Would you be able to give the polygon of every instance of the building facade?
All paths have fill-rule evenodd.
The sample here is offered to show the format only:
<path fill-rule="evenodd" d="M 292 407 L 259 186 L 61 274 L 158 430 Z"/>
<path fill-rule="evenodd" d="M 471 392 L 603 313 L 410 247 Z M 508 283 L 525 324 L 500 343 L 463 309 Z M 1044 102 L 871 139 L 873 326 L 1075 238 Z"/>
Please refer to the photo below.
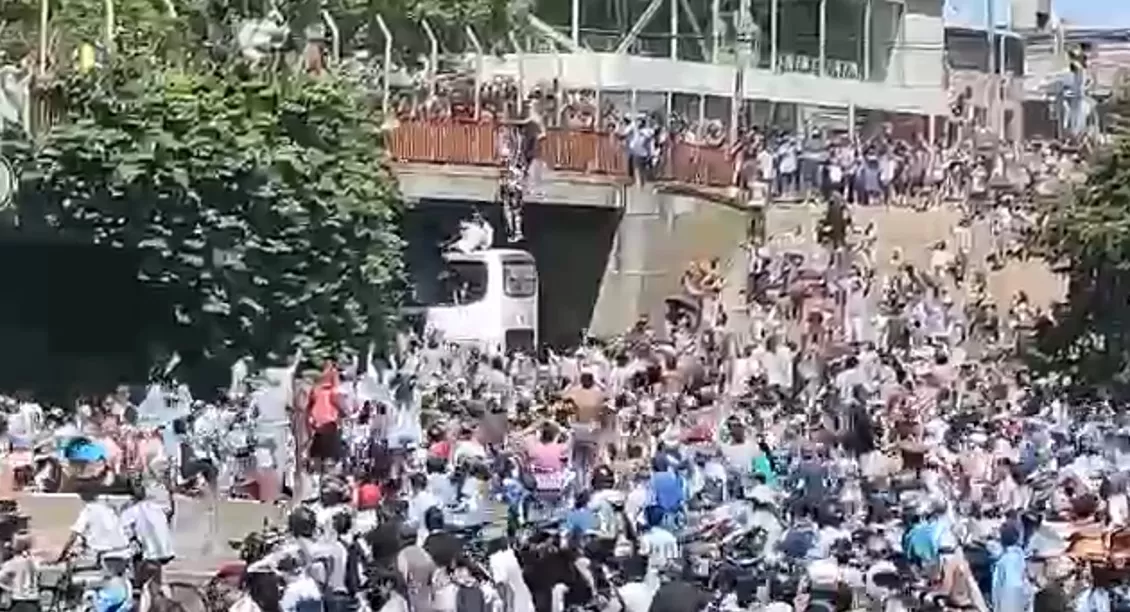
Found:
<path fill-rule="evenodd" d="M 992 35 L 985 29 L 949 26 L 946 30 L 947 97 L 952 113 L 962 114 L 966 125 L 986 128 L 1007 140 L 1019 140 L 1023 135 L 1024 127 L 1025 74 L 1024 39 L 1020 34 L 999 27 Z"/>
<path fill-rule="evenodd" d="M 573 0 L 570 4 L 541 1 L 533 8 L 530 20 L 536 35 L 527 39 L 520 52 L 484 59 L 482 76 L 507 75 L 526 81 L 554 79 L 568 88 L 597 90 L 631 99 L 633 110 L 660 110 L 655 106 L 678 107 L 678 98 L 702 98 L 696 106 L 701 115 L 737 116 L 741 113 L 800 126 L 816 115 L 838 116 L 848 130 L 864 124 L 871 115 L 902 115 L 919 118 L 923 129 L 934 131 L 938 119 L 949 114 L 945 86 L 943 0 Z M 742 108 L 736 111 L 732 101 L 738 101 Z"/>
<path fill-rule="evenodd" d="M 1070 77 L 1070 63 L 1069 52 L 1078 51 L 1085 57 L 1082 94 L 1085 99 L 1080 110 L 1087 117 L 1082 120 L 1097 129 L 1102 129 L 1101 103 L 1116 90 L 1126 86 L 1130 70 L 1130 29 L 1073 28 L 1068 26 L 1045 31 L 1033 32 L 1026 37 L 1026 69 L 1028 73 L 1025 90 L 1025 132 L 1031 136 L 1056 137 L 1064 134 L 1065 113 L 1070 112 L 1070 104 L 1061 93 Z"/>

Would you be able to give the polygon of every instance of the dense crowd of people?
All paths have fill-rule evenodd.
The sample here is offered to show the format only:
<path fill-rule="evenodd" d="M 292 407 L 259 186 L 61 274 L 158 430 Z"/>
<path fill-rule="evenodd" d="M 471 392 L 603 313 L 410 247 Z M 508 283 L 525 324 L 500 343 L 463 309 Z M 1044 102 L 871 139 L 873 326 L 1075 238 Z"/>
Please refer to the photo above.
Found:
<path fill-rule="evenodd" d="M 210 609 L 257 611 L 514 612 L 596 610 L 614 612 L 975 610 L 985 612 L 1108 612 L 1128 605 L 1124 561 L 1130 557 L 1130 429 L 1109 399 L 1070 391 L 1069 380 L 1033 378 L 1017 358 L 1050 315 L 1024 295 L 992 296 L 985 278 L 1010 258 L 1024 256 L 1025 235 L 1039 222 L 1036 197 L 1080 173 L 1078 153 L 1051 143 L 1018 147 L 969 139 L 948 147 L 896 136 L 887 126 L 864 138 L 822 128 L 796 132 L 748 129 L 733 144 L 723 121 L 691 122 L 597 108 L 595 95 L 538 83 L 524 104 L 513 81 L 491 81 L 476 95 L 465 79 L 452 77 L 396 102 L 402 118 L 506 120 L 500 141 L 508 237 L 521 241 L 521 196 L 537 171 L 537 143 L 547 128 L 603 129 L 622 138 L 634 175 L 644 182 L 674 141 L 726 149 L 733 156 L 735 185 L 760 184 L 774 197 L 862 206 L 882 204 L 955 205 L 965 213 L 949 240 L 926 246 L 928 266 L 917 266 L 901 251 L 880 262 L 875 227 L 845 227 L 836 241 L 795 231 L 751 240 L 741 313 L 721 300 L 728 278 L 718 260 L 693 263 L 662 321 L 644 317 L 618 338 L 587 338 L 567 350 L 501 354 L 448 342 L 434 330 L 406 330 L 380 356 L 355 352 L 321 364 L 318 375 L 298 376 L 304 358 L 257 372 L 247 359 L 233 365 L 228 389 L 203 402 L 177 381 L 175 359 L 149 386 L 81 400 L 70 410 L 42 406 L 26 394 L 2 399 L 0 493 L 76 491 L 85 503 L 58 558 L 91 557 L 98 569 L 89 600 L 99 612 L 191 605 L 161 584 L 161 571 L 178 553 L 170 520 L 182 495 L 288 504 L 286 523 L 248 536 L 240 545 L 241 563 L 226 564 L 198 597 Z M 0 568 L 0 588 L 22 612 L 38 610 L 41 567 L 28 537 L 19 536 Z M 471 251 L 495 244 L 493 228 L 477 215 L 450 248 Z M 986 248 L 973 248 L 970 225 L 988 221 L 993 240 Z M 124 506 L 108 499 L 109 492 L 128 495 Z"/>
<path fill-rule="evenodd" d="M 1129 442 L 1119 416 L 1101 398 L 1067 395 L 1058 380 L 1033 380 L 1014 358 L 1045 314 L 1020 295 L 1004 310 L 985 289 L 985 274 L 1004 253 L 975 253 L 964 248 L 958 227 L 952 244 L 930 245 L 929 267 L 876 259 L 874 227 L 851 229 L 846 261 L 802 233 L 775 236 L 750 248 L 749 312 L 740 319 L 718 299 L 726 283 L 718 262 L 700 262 L 686 272 L 683 299 L 671 300 L 664 321 L 643 319 L 618 339 L 586 340 L 568 353 L 500 354 L 450 344 L 434 332 L 405 333 L 383 359 L 344 355 L 308 383 L 293 384 L 297 363 L 255 374 L 247 361 L 234 364 L 230 389 L 212 402 L 201 402 L 167 377 L 136 396 L 127 388 L 66 413 L 22 397 L 8 401 L 4 484 L 27 490 L 77 490 L 86 502 L 60 558 L 84 549 L 99 561 L 98 609 L 120 609 L 138 593 L 148 606 L 174 597 L 160 588 L 159 568 L 176 554 L 168 519 L 178 493 L 291 502 L 283 534 L 251 534 L 241 549 L 247 562 L 223 567 L 205 597 L 210 604 L 242 610 L 610 610 L 688 612 L 702 610 L 1114 610 L 1121 600 L 1120 543 L 1128 518 L 1125 473 Z M 29 609 L 37 567 L 20 538 L 0 573 L 0 586 Z M 999 215 L 1008 205 L 994 201 L 970 209 L 970 215 Z M 118 489 L 134 500 L 119 509 L 104 496 Z M 998 246 L 1008 252 L 1017 239 L 1005 225 Z"/>

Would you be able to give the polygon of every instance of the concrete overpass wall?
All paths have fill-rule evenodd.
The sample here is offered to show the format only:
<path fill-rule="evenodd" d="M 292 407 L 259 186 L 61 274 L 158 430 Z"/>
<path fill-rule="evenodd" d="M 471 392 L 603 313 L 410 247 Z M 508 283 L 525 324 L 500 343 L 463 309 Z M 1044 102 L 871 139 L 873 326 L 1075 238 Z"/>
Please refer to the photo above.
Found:
<path fill-rule="evenodd" d="M 624 209 L 601 284 L 590 328 L 598 336 L 616 335 L 628 329 L 640 314 L 649 314 L 655 322 L 663 313 L 663 298 L 678 291 L 680 278 L 690 261 L 720 257 L 727 272 L 745 266 L 741 243 L 745 240 L 749 217 L 741 210 L 690 196 L 659 193 L 651 187 L 632 187 L 625 190 Z M 889 262 L 896 248 L 902 251 L 904 259 L 922 268 L 929 265 L 929 249 L 939 241 L 953 242 L 953 229 L 959 221 L 959 214 L 946 208 L 922 212 L 900 208 L 856 208 L 852 212 L 855 225 L 875 224 L 879 235 L 878 256 L 882 272 L 890 272 Z M 1034 303 L 1046 305 L 1063 297 L 1066 285 L 1039 261 L 1011 262 L 1002 270 L 989 274 L 990 292 L 1004 305 L 1017 291 L 1026 291 Z M 814 240 L 815 228 L 823 214 L 822 208 L 797 205 L 780 205 L 769 208 L 766 221 L 769 235 L 793 232 L 798 226 L 806 240 Z M 975 258 L 986 255 L 992 242 L 986 222 L 973 226 Z M 740 282 L 741 272 L 727 274 L 730 283 Z"/>
<path fill-rule="evenodd" d="M 881 207 L 854 207 L 852 211 L 853 223 L 858 226 L 875 223 L 878 237 L 878 257 L 881 271 L 888 272 L 890 259 L 896 247 L 903 252 L 904 259 L 918 267 L 929 266 L 929 248 L 938 241 L 945 240 L 952 244 L 953 231 L 961 216 L 952 209 L 937 209 L 921 212 L 910 209 Z M 1017 291 L 1025 290 L 1035 304 L 1048 304 L 1063 297 L 1066 288 L 1062 279 L 1051 273 L 1041 261 L 1010 262 L 1003 270 L 989 274 L 990 293 L 999 301 L 1007 302 Z M 806 237 L 815 236 L 815 227 L 824 212 L 819 208 L 800 206 L 778 206 L 770 209 L 767 218 L 767 229 L 770 234 L 789 232 L 800 226 Z M 974 256 L 983 257 L 988 251 L 992 243 L 987 223 L 978 223 L 973 228 Z"/>
<path fill-rule="evenodd" d="M 611 250 L 592 319 L 591 331 L 598 336 L 610 336 L 627 330 L 640 314 L 649 314 L 655 322 L 663 315 L 663 299 L 680 290 L 680 278 L 691 261 L 718 258 L 728 267 L 746 236 L 748 217 L 742 210 L 689 196 L 657 192 L 653 187 L 633 187 L 625 189 L 623 214 Z"/>
<path fill-rule="evenodd" d="M 551 321 L 543 316 L 543 339 L 561 346 L 574 344 L 583 328 L 599 336 L 617 335 L 629 328 L 640 314 L 661 315 L 663 298 L 679 289 L 679 278 L 692 260 L 718 257 L 729 266 L 745 267 L 740 244 L 745 240 L 748 221 L 744 211 L 697 197 L 674 194 L 653 185 L 642 187 L 628 186 L 608 177 L 553 172 L 546 176 L 528 202 L 526 248 L 536 256 L 542 281 L 542 310 L 562 312 Z M 468 215 L 473 204 L 481 207 L 499 230 L 503 227 L 500 208 L 493 201 L 497 186 L 496 169 L 440 165 L 423 167 L 401 166 L 398 172 L 405 197 L 421 206 L 421 216 L 435 227 L 409 239 L 434 244 L 453 233 L 459 220 Z M 916 265 L 928 266 L 928 247 L 940 240 L 949 240 L 960 217 L 952 210 L 940 209 L 923 212 L 898 208 L 856 208 L 852 212 L 857 225 L 874 222 L 878 229 L 880 262 L 885 264 L 896 246 Z M 1006 302 L 1016 291 L 1024 289 L 1036 303 L 1046 304 L 1063 295 L 1063 284 L 1038 262 L 1014 263 L 990 276 L 990 288 L 999 301 Z M 766 213 L 769 234 L 792 231 L 799 225 L 807 240 L 815 239 L 815 226 L 823 213 L 822 208 L 778 203 Z M 991 239 L 984 223 L 974 231 L 978 255 L 984 256 Z M 733 284 L 740 283 L 741 273 L 726 274 Z M 740 296 L 723 296 L 730 305 Z"/>

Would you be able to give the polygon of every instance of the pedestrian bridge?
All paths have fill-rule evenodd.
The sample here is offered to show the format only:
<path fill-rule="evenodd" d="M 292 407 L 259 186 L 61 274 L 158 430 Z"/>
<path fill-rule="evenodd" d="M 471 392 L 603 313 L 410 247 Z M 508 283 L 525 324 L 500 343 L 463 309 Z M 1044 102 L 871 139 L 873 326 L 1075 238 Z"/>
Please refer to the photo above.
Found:
<path fill-rule="evenodd" d="M 447 167 L 454 177 L 465 177 L 457 185 L 414 180 L 415 171 L 401 169 L 403 194 L 410 200 L 447 199 L 466 194 L 460 190 L 478 187 L 490 192 L 489 198 L 493 200 L 497 185 L 499 158 L 497 154 L 498 130 L 495 125 L 484 123 L 410 121 L 402 123 L 391 131 L 386 144 L 394 162 L 410 166 L 439 165 Z M 531 193 L 532 201 L 559 204 L 616 207 L 616 201 L 584 198 L 595 194 L 583 187 L 589 185 L 623 185 L 629 181 L 627 157 L 621 140 L 616 134 L 551 128 L 540 143 L 538 157 L 551 174 Z M 731 186 L 734 164 L 726 149 L 699 146 L 679 142 L 667 148 L 654 178 L 660 183 L 672 183 L 714 190 Z M 489 179 L 490 185 L 476 185 L 466 177 L 479 176 Z M 558 188 L 582 185 L 579 191 L 574 187 L 558 194 Z M 467 168 L 488 169 L 476 173 Z"/>

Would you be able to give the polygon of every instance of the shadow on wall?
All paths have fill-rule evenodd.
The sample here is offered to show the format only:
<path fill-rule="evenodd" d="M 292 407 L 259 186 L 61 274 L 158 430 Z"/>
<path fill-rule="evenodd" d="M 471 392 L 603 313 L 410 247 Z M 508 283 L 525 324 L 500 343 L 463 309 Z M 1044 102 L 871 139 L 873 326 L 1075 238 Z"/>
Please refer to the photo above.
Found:
<path fill-rule="evenodd" d="M 148 339 L 154 337 L 167 310 L 136 278 L 138 261 L 134 252 L 98 246 L 48 243 L 7 236 L 0 238 L 0 284 L 4 289 L 0 298 L 0 336 L 5 339 L 5 349 L 0 356 L 0 392 L 26 391 L 42 399 L 67 406 L 78 394 L 106 393 L 119 383 L 145 381 L 148 369 Z"/>
<path fill-rule="evenodd" d="M 542 343 L 558 348 L 576 346 L 590 322 L 619 220 L 620 211 L 613 209 L 548 205 L 528 206 L 525 212 L 525 241 L 515 244 L 507 244 L 501 206 L 492 204 L 480 204 L 479 208 L 495 229 L 495 247 L 525 249 L 535 257 L 539 275 L 539 333 Z M 403 223 L 406 242 L 406 262 L 411 278 L 434 276 L 441 270 L 440 245 L 458 231 L 459 222 L 470 217 L 475 205 L 467 202 L 439 202 L 423 202 L 406 212 Z"/>

